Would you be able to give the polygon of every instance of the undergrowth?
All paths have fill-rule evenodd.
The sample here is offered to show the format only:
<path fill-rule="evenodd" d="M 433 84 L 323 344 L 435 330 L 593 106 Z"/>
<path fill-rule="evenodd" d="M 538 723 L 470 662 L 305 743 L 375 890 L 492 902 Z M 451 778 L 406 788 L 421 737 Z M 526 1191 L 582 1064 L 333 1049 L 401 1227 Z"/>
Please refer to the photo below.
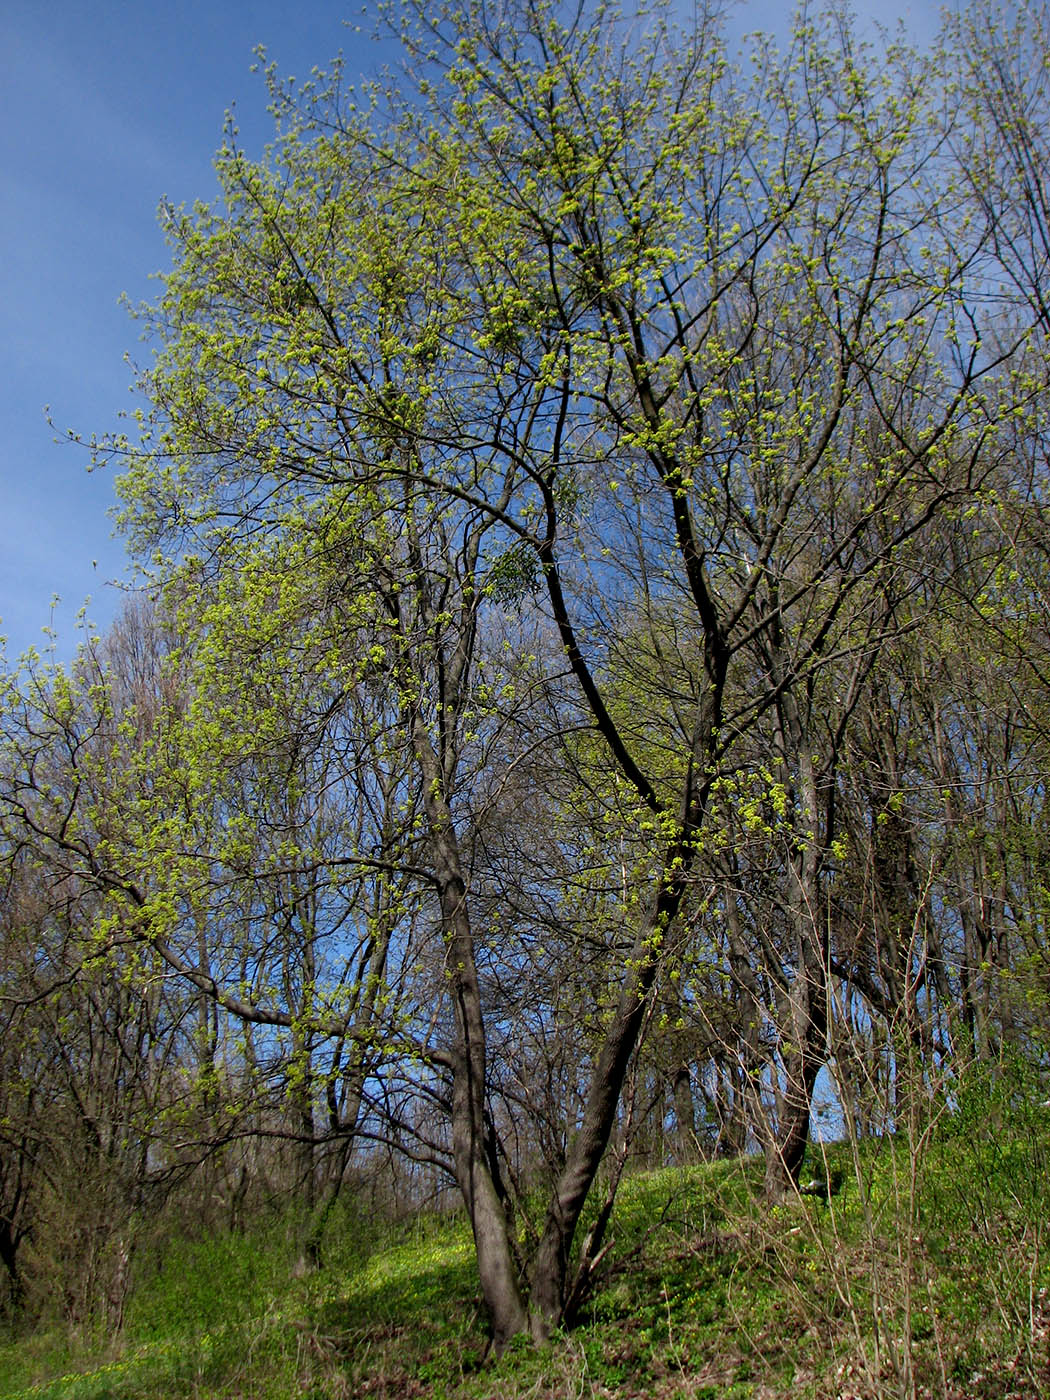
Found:
<path fill-rule="evenodd" d="M 422 1215 L 397 1224 L 365 1219 L 348 1203 L 330 1222 L 324 1271 L 294 1278 L 289 1233 L 280 1221 L 250 1233 L 175 1244 L 141 1264 L 119 1340 L 52 1329 L 10 1339 L 0 1348 L 0 1395 L 45 1400 L 288 1400 L 413 1400 L 531 1400 L 615 1396 L 630 1400 L 769 1400 L 790 1396 L 850 1400 L 929 1396 L 944 1400 L 1033 1400 L 1050 1395 L 1050 1311 L 1044 1222 L 1050 1218 L 1050 1109 L 986 1088 L 954 1106 L 929 1136 L 919 1163 L 893 1139 L 870 1142 L 854 1162 L 844 1144 L 830 1149 L 831 1162 L 811 1148 L 813 1171 L 844 1167 L 845 1186 L 827 1202 L 803 1197 L 769 1210 L 760 1197 L 761 1165 L 745 1161 L 666 1170 L 626 1179 L 612 1226 L 611 1266 L 573 1328 L 540 1350 L 523 1341 L 496 1360 L 489 1357 L 468 1225 L 460 1215 Z"/>

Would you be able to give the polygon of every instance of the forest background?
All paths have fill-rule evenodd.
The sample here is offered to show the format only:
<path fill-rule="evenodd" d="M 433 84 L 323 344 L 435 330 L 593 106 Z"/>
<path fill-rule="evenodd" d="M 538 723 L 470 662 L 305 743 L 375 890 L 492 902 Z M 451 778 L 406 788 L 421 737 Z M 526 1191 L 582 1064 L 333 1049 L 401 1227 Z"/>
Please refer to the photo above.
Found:
<path fill-rule="evenodd" d="M 4 1016 L 0 1242 L 9 1315 L 32 1318 L 57 1287 L 68 1318 L 121 1320 L 146 1222 L 206 1200 L 201 1227 L 291 1201 L 301 1270 L 322 1267 L 325 1225 L 341 1193 L 369 1189 L 392 1211 L 456 1196 L 467 1215 L 493 1349 L 572 1325 L 600 1277 L 617 1189 L 626 1168 L 760 1153 L 769 1208 L 798 1199 L 818 1074 L 832 1082 L 844 1136 L 855 1142 L 901 1133 L 919 1101 L 950 1117 L 972 1076 L 1022 1066 L 1028 1104 L 1045 1091 L 1047 630 L 1046 435 L 1048 12 L 950 15 L 928 49 L 864 40 L 840 11 L 803 16 L 783 47 L 758 37 L 732 61 L 717 6 L 691 15 L 528 6 L 393 14 L 407 76 L 353 89 L 339 65 L 302 86 L 266 69 L 278 136 L 264 160 L 250 158 L 229 126 L 215 203 L 161 207 L 172 267 L 139 318 L 154 349 L 127 432 L 97 437 L 93 454 L 119 471 L 123 531 L 151 586 L 65 667 L 30 655 L 4 677 L 0 797 Z"/>

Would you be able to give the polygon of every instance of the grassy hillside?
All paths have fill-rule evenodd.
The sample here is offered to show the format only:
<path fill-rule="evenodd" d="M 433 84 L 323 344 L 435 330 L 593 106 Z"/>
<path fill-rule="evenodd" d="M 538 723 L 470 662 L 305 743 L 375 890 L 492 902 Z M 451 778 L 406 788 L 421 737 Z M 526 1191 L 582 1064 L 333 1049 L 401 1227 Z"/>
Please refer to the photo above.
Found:
<path fill-rule="evenodd" d="M 808 1197 L 771 1211 L 760 1201 L 758 1163 L 723 1163 L 633 1177 L 621 1188 L 610 1268 L 574 1329 L 541 1351 L 522 1343 L 496 1362 L 487 1358 L 468 1228 L 460 1217 L 420 1216 L 402 1224 L 374 1223 L 348 1206 L 330 1230 L 326 1270 L 309 1278 L 293 1278 L 284 1227 L 176 1245 L 140 1265 L 123 1336 L 116 1342 L 43 1330 L 0 1347 L 0 1395 L 53 1400 L 175 1400 L 175 1396 L 252 1400 L 424 1397 L 449 1400 L 609 1396 L 735 1400 L 807 1397 L 931 1396 L 985 1400 L 1050 1396 L 1050 1269 L 1044 1236 L 1050 1213 L 1050 1109 L 984 1097 L 910 1150 L 884 1139 L 859 1157 L 837 1146 L 831 1163 L 844 1169 L 844 1187 L 829 1204 Z"/>

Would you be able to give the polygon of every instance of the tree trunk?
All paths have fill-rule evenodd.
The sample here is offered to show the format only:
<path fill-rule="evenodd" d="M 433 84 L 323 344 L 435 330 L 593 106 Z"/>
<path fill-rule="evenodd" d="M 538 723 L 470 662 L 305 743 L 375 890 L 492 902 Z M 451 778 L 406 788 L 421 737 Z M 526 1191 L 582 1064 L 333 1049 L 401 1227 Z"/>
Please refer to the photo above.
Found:
<path fill-rule="evenodd" d="M 17 1262 L 18 1248 L 23 1236 L 15 1229 L 10 1219 L 0 1217 L 0 1260 L 8 1277 L 6 1307 L 0 1309 L 0 1313 L 6 1312 L 12 1318 L 18 1315 L 24 1300 L 24 1288 Z"/>
<path fill-rule="evenodd" d="M 659 967 L 662 932 L 668 928 L 681 902 L 690 858 L 677 843 L 673 854 L 667 856 L 652 916 L 646 921 L 631 951 L 626 982 L 595 1063 L 582 1122 L 569 1148 L 565 1165 L 554 1190 L 530 1272 L 533 1337 L 543 1341 L 562 1319 L 569 1290 L 568 1269 L 572 1245 L 582 1208 L 608 1145 L 629 1063 L 638 1041 L 649 996 Z M 586 1270 L 601 1244 L 598 1231 L 586 1245 L 579 1267 Z"/>
<path fill-rule="evenodd" d="M 785 1080 L 776 1135 L 768 1134 L 765 1141 L 765 1193 L 771 1201 L 783 1200 L 797 1188 L 810 1130 L 812 1096 L 816 1078 L 823 1060 L 823 1032 L 816 1034 L 815 1026 L 809 1037 L 811 1044 L 803 1048 L 801 1052 L 787 1057 L 785 1065 Z M 820 1050 L 811 1043 L 819 1039 Z"/>
<path fill-rule="evenodd" d="M 782 750 L 796 765 L 794 809 L 794 854 L 788 865 L 789 886 L 786 905 L 796 956 L 796 975 L 789 992 L 779 1036 L 782 1048 L 783 1081 L 776 1133 L 765 1136 L 765 1187 L 768 1198 L 777 1201 L 796 1189 L 810 1131 L 812 1092 L 825 1055 L 828 1018 L 828 952 L 821 887 L 821 872 L 825 834 L 820 817 L 811 741 L 794 692 L 788 686 L 781 697 L 780 709 Z"/>
<path fill-rule="evenodd" d="M 513 1336 L 528 1331 L 528 1317 L 519 1282 L 506 1214 L 490 1170 L 486 1149 L 485 1099 L 486 1067 L 485 1028 L 462 865 L 452 815 L 444 796 L 440 768 L 421 718 L 415 720 L 413 738 L 424 781 L 424 803 L 427 814 L 431 853 L 438 885 L 446 952 L 446 971 L 454 1012 L 454 1042 L 452 1052 L 452 1140 L 455 1175 L 472 1225 L 482 1294 L 490 1316 L 493 1345 L 498 1355 Z"/>
<path fill-rule="evenodd" d="M 513 1336 L 527 1330 L 527 1315 L 519 1284 L 504 1210 L 487 1161 L 484 1114 L 485 1046 L 480 994 L 474 958 L 462 877 L 440 882 L 449 953 L 448 974 L 452 990 L 456 1032 L 453 1061 L 452 1128 L 454 1162 L 457 1180 L 471 1220 L 482 1292 L 490 1314 L 493 1344 L 498 1355 Z"/>
<path fill-rule="evenodd" d="M 609 1201 L 582 1252 L 575 1282 L 569 1290 L 568 1265 L 579 1217 L 609 1142 L 628 1068 L 644 1022 L 646 1004 L 660 968 L 666 936 L 679 911 L 696 853 L 696 838 L 704 823 L 714 775 L 713 754 L 720 720 L 729 653 L 717 617 L 704 591 L 700 561 L 695 561 L 694 586 L 700 597 L 705 629 L 704 664 L 708 686 L 698 708 L 690 745 L 690 767 L 684 784 L 675 837 L 667 845 L 650 910 L 638 932 L 627 967 L 624 987 L 595 1061 L 581 1125 L 569 1147 L 564 1167 L 555 1187 L 530 1272 L 533 1337 L 542 1341 L 563 1318 L 568 1295 L 578 1296 L 584 1276 L 596 1256 L 612 1208 Z"/>
<path fill-rule="evenodd" d="M 697 1160 L 698 1150 L 695 1107 L 692 1090 L 690 1067 L 684 1064 L 679 1066 L 673 1077 L 672 1088 L 676 1124 L 675 1145 L 676 1158 L 680 1164 L 687 1164 Z"/>

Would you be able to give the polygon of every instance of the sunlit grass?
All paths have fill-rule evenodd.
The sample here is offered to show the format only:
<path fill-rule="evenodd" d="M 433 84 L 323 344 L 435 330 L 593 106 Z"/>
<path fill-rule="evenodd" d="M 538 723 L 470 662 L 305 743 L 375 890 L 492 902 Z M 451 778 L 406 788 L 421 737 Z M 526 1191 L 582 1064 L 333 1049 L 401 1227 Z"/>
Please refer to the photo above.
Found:
<path fill-rule="evenodd" d="M 965 1105 L 929 1142 L 915 1174 L 904 1140 L 868 1143 L 855 1173 L 845 1145 L 832 1150 L 847 1170 L 844 1189 L 830 1203 L 802 1198 L 770 1210 L 761 1199 L 761 1164 L 752 1159 L 627 1176 L 611 1224 L 610 1268 L 572 1329 L 540 1350 L 523 1341 L 497 1360 L 489 1357 L 469 1227 L 460 1213 L 384 1224 L 356 1216 L 351 1203 L 330 1223 L 326 1269 L 305 1278 L 293 1277 L 290 1233 L 281 1220 L 247 1234 L 178 1242 L 142 1265 L 120 1341 L 45 1331 L 0 1346 L 0 1395 L 44 1400 L 288 1400 L 377 1400 L 643 1396 L 738 1400 L 761 1396 L 900 1395 L 989 1400 L 1050 1394 L 1050 1370 L 1040 1292 L 1050 1281 L 1041 1235 L 1050 1213 L 1050 1179 L 1046 1170 L 1050 1112 L 1008 1103 L 992 1112 L 987 1100 L 967 1118 Z M 906 1217 L 913 1225 L 910 1244 L 898 1228 Z"/>

